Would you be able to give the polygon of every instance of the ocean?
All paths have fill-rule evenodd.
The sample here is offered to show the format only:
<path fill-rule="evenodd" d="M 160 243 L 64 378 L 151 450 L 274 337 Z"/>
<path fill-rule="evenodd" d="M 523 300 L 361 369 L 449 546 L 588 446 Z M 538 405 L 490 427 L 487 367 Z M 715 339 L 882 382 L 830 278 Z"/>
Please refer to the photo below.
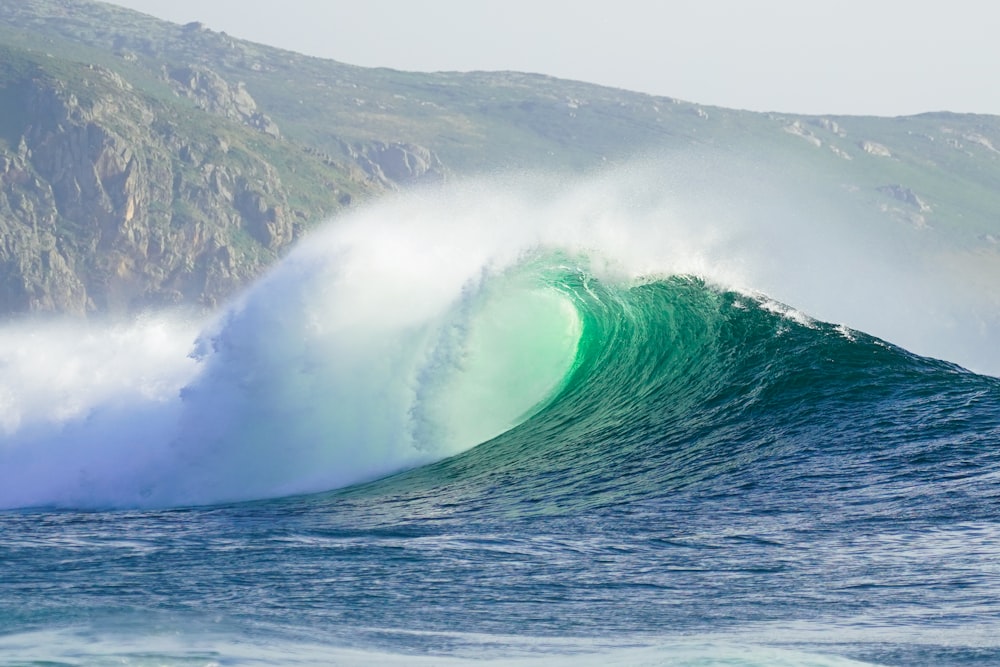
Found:
<path fill-rule="evenodd" d="M 996 296 L 967 287 L 939 252 L 945 243 L 806 196 L 781 198 L 771 180 L 740 177 L 719 197 L 717 173 L 691 184 L 689 170 L 639 178 L 630 170 L 568 186 L 539 179 L 455 185 L 389 197 L 309 234 L 274 269 L 216 313 L 155 312 L 128 319 L 23 319 L 0 327 L 0 665 L 1000 665 L 1000 372 Z"/>

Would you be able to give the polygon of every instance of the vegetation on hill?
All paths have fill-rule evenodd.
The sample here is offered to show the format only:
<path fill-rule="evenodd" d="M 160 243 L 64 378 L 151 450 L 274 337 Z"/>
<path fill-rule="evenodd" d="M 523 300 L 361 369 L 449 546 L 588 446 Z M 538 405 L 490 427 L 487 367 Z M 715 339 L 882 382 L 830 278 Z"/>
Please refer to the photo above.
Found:
<path fill-rule="evenodd" d="M 939 113 L 903 118 L 813 117 L 723 109 L 537 75 L 507 72 L 426 74 L 356 67 L 238 40 L 198 24 L 178 25 L 91 0 L 0 0 L 0 313 L 129 311 L 155 304 L 190 303 L 211 306 L 257 275 L 309 226 L 361 200 L 393 188 L 501 169 L 591 170 L 635 156 L 695 150 L 758 156 L 783 163 L 788 174 L 812 174 L 843 187 L 844 196 L 899 226 L 901 236 L 944 234 L 978 264 L 1000 265 L 1000 118 Z"/>

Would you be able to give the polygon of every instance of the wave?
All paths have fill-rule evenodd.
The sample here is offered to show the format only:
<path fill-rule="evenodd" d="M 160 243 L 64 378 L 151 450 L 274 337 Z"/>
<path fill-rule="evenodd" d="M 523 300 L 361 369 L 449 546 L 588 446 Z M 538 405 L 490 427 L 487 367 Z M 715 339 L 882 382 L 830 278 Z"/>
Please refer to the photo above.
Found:
<path fill-rule="evenodd" d="M 780 498 L 799 498 L 803 508 L 815 498 L 817 516 L 833 498 L 873 510 L 875 498 L 907 499 L 911 511 L 938 511 L 943 498 L 948 510 L 970 518 L 988 510 L 979 490 L 1000 468 L 994 445 L 1000 437 L 1000 379 L 974 374 L 951 363 L 921 357 L 861 332 L 816 321 L 763 297 L 715 288 L 693 277 L 671 277 L 625 286 L 605 285 L 583 275 L 565 279 L 585 320 L 576 365 L 561 392 L 534 415 L 492 441 L 462 455 L 356 489 L 362 497 L 391 495 L 403 507 L 476 507 L 481 513 L 511 516 L 554 515 L 675 498 L 729 498 L 781 489 Z M 921 481 L 935 479 L 932 489 Z"/>
<path fill-rule="evenodd" d="M 894 265 L 868 255 L 881 246 L 849 224 L 845 243 L 795 217 L 799 210 L 744 206 L 760 197 L 760 182 L 728 188 L 725 205 L 693 186 L 678 197 L 676 181 L 628 172 L 567 189 L 537 180 L 531 184 L 475 184 L 410 194 L 380 203 L 312 234 L 272 271 L 208 323 L 162 314 L 127 323 L 92 323 L 84 329 L 62 323 L 22 322 L 2 328 L 0 356 L 0 507 L 155 507 L 218 503 L 323 491 L 374 479 L 450 457 L 499 436 L 499 443 L 473 455 L 487 457 L 512 447 L 522 464 L 542 457 L 584 470 L 596 459 L 668 441 L 685 442 L 674 461 L 702 456 L 708 432 L 741 432 L 736 448 L 710 450 L 711 465 L 659 467 L 678 477 L 714 474 L 749 456 L 778 458 L 749 433 L 771 422 L 756 413 L 763 404 L 786 425 L 814 418 L 858 394 L 857 406 L 879 398 L 879 378 L 893 377 L 892 391 L 984 392 L 995 397 L 995 384 L 946 363 L 927 361 L 850 329 L 817 323 L 774 297 L 812 313 L 835 313 L 837 321 L 893 332 L 942 357 L 992 370 L 992 346 L 974 344 L 990 334 L 994 313 L 972 295 L 941 292 L 943 282 L 910 260 Z M 662 473 L 644 481 L 646 466 L 606 482 L 610 488 L 668 484 Z M 973 337 L 946 336 L 956 319 L 977 324 Z M 951 313 L 944 327 L 927 310 Z M 659 460 L 655 451 L 625 459 Z"/>

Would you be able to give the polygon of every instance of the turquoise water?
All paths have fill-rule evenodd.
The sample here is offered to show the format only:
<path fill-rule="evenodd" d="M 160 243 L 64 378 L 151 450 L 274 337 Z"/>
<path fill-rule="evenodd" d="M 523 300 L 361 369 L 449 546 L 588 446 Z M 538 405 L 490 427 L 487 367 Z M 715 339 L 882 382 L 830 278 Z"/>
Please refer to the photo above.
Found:
<path fill-rule="evenodd" d="M 325 262 L 330 247 L 301 251 L 211 323 L 149 319 L 127 327 L 76 331 L 57 376 L 17 365 L 34 354 L 31 341 L 69 340 L 48 324 L 24 324 L 3 362 L 24 390 L 5 394 L 0 479 L 0 664 L 281 665 L 359 664 L 974 665 L 1000 663 L 1000 379 L 915 353 L 845 326 L 819 322 L 762 294 L 682 271 L 628 276 L 600 264 L 589 250 L 515 245 L 503 261 L 485 261 L 473 252 L 443 268 L 432 248 L 386 262 L 374 280 L 372 247 Z M 117 370 L 105 377 L 88 370 L 92 360 Z M 88 338 L 118 341 L 114 355 Z"/>

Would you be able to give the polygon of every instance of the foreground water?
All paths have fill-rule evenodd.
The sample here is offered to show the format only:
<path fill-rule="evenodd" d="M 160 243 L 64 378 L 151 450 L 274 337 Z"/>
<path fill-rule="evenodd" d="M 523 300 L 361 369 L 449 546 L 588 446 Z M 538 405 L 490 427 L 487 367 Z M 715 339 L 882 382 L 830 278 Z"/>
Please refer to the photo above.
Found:
<path fill-rule="evenodd" d="M 66 340 L 49 325 L 23 325 L 0 356 L 19 389 L 0 393 L 0 506 L 0 665 L 648 664 L 653 665 L 981 665 L 1000 661 L 1000 380 L 911 352 L 845 326 L 824 324 L 762 295 L 669 266 L 659 274 L 623 275 L 585 248 L 519 240 L 496 260 L 500 239 L 486 234 L 490 261 L 469 252 L 442 270 L 437 264 L 456 250 L 439 238 L 412 255 L 386 257 L 342 245 L 299 253 L 223 316 L 185 343 L 182 325 L 146 321 L 126 330 L 98 329 L 119 351 L 77 334 L 54 375 L 40 375 L 34 341 Z"/>

